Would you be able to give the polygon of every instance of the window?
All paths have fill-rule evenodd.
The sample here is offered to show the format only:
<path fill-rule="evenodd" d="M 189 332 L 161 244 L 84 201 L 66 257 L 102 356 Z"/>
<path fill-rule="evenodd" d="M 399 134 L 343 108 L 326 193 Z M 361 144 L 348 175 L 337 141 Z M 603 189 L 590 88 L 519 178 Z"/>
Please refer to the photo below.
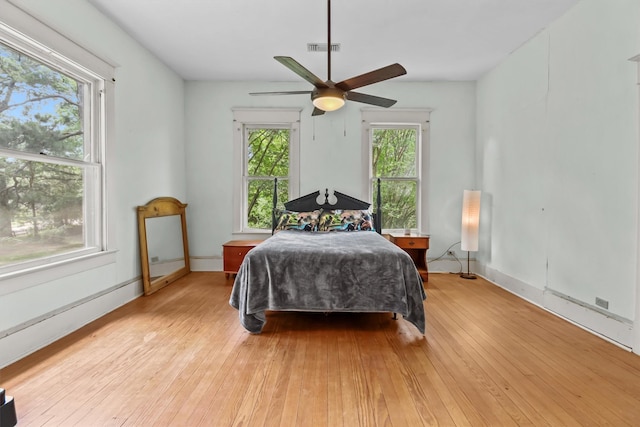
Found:
<path fill-rule="evenodd" d="M 385 208 L 382 226 L 386 229 L 417 229 L 418 191 L 419 182 L 418 163 L 418 146 L 419 127 L 408 125 L 400 126 L 380 125 L 371 125 L 371 143 L 372 193 L 377 178 L 381 179 L 381 193 Z"/>
<path fill-rule="evenodd" d="M 246 140 L 245 171 L 244 175 L 246 192 L 246 229 L 271 229 L 271 212 L 273 205 L 273 198 L 274 178 L 278 178 L 278 198 L 280 202 L 288 198 L 290 129 L 278 127 L 269 127 L 265 125 L 260 127 L 245 126 L 245 133 Z"/>
<path fill-rule="evenodd" d="M 44 265 L 102 251 L 105 246 L 103 208 L 103 136 L 105 132 L 104 92 L 105 80 L 48 48 L 0 24 L 0 274 Z"/>
<path fill-rule="evenodd" d="M 381 111 L 363 111 L 363 142 L 367 164 L 364 170 L 368 171 L 367 182 L 367 193 L 373 201 L 377 194 L 377 180 L 380 179 L 380 187 L 382 206 L 382 229 L 386 231 L 398 231 L 406 229 L 423 232 L 426 227 L 426 212 L 422 207 L 421 201 L 426 199 L 425 168 L 427 164 L 426 157 L 428 153 L 427 136 L 429 115 L 429 111 L 407 111 L 400 110 L 387 112 Z"/>
<path fill-rule="evenodd" d="M 234 201 L 236 216 L 234 228 L 237 232 L 271 232 L 274 183 L 274 179 L 278 178 L 278 200 L 280 205 L 298 193 L 298 180 L 299 124 L 300 110 L 259 110 L 235 109 L 234 113 L 235 125 L 235 149 L 239 173 L 236 179 L 236 191 L 233 193 L 240 196 Z"/>

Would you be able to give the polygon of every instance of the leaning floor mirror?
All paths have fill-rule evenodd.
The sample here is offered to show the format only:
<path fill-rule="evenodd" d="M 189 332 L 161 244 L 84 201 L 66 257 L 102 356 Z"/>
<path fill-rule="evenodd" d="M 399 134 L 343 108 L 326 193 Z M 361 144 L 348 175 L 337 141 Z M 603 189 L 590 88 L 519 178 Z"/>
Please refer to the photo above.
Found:
<path fill-rule="evenodd" d="M 190 269 L 186 217 L 186 209 L 187 205 L 172 197 L 161 197 L 152 200 L 145 205 L 137 207 L 142 275 L 145 296 L 151 294 L 189 273 Z"/>

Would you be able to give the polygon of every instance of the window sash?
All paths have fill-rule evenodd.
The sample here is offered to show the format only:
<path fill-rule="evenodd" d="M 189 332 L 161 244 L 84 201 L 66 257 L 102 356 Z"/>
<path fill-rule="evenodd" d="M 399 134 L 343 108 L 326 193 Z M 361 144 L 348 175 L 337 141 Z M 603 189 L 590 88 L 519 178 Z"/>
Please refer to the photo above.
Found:
<path fill-rule="evenodd" d="M 287 150 L 287 171 L 290 171 L 291 156 L 290 158 L 291 148 L 291 130 L 290 126 L 286 126 L 270 124 L 260 126 L 252 125 L 244 125 L 244 160 L 243 175 L 247 177 L 252 177 L 257 178 L 261 176 L 259 175 L 252 174 L 249 170 L 250 165 L 249 158 L 250 133 L 254 131 L 258 131 L 266 129 L 281 130 L 285 130 L 289 132 Z M 268 176 L 278 177 L 278 175 L 270 175 Z"/>
<path fill-rule="evenodd" d="M 82 181 L 83 248 L 10 264 L 0 267 L 0 277 L 15 273 L 58 264 L 64 261 L 80 258 L 106 250 L 106 221 L 104 205 L 104 166 L 102 162 L 105 150 L 104 142 L 106 135 L 106 102 L 104 97 L 105 79 L 97 74 L 60 54 L 46 46 L 0 22 L 0 42 L 8 47 L 45 65 L 55 71 L 72 78 L 82 84 L 83 92 L 82 126 L 83 142 L 83 158 L 77 159 L 10 149 L 0 147 L 0 156 L 38 163 L 73 167 L 81 169 Z"/>
<path fill-rule="evenodd" d="M 372 124 L 370 134 L 371 156 L 371 161 L 370 159 L 372 173 L 371 174 L 377 177 L 388 179 L 395 178 L 418 178 L 420 174 L 419 171 L 420 147 L 420 125 L 380 125 Z M 392 175 L 382 175 L 377 171 L 373 172 L 373 156 L 375 137 L 376 131 L 388 131 L 386 130 L 395 131 L 401 131 L 408 130 L 413 131 L 415 140 L 412 141 L 413 145 L 412 174 L 405 174 L 399 173 Z"/>
<path fill-rule="evenodd" d="M 290 126 L 284 126 L 280 124 L 253 124 L 244 125 L 244 139 L 243 186 L 243 201 L 242 218 L 243 230 L 250 232 L 263 232 L 271 229 L 271 224 L 264 227 L 257 228 L 250 225 L 250 205 L 249 196 L 251 195 L 250 186 L 251 182 L 262 182 L 260 181 L 270 182 L 270 201 L 273 197 L 273 184 L 275 177 L 280 182 L 289 182 L 289 176 L 275 175 L 271 176 L 257 175 L 250 175 L 249 168 L 249 147 L 250 143 L 249 136 L 251 131 L 255 131 L 265 129 L 284 130 L 288 130 L 289 134 L 287 150 L 291 153 L 291 130 Z M 287 170 L 290 170 L 290 155 L 288 155 L 289 161 L 287 165 Z M 270 223 L 271 215 L 265 217 L 268 217 Z"/>
<path fill-rule="evenodd" d="M 272 226 L 271 221 L 272 206 L 273 196 L 274 178 L 278 178 L 278 191 L 279 195 L 277 208 L 283 208 L 284 199 L 282 201 L 282 188 L 286 189 L 288 194 L 289 182 L 288 177 L 247 177 L 245 184 L 246 191 L 245 196 L 245 205 L 243 219 L 244 224 L 243 228 L 245 231 L 258 232 L 271 231 Z M 269 214 L 260 218 L 264 223 L 264 227 L 253 227 L 250 223 L 251 214 L 249 204 L 249 195 L 252 194 L 250 188 L 252 183 L 258 183 L 263 181 L 268 192 L 266 197 L 269 208 Z"/>
<path fill-rule="evenodd" d="M 372 179 L 370 185 L 371 191 L 376 194 L 377 179 L 380 179 L 383 212 L 382 219 L 383 230 L 386 232 L 399 232 L 407 229 L 418 230 L 419 214 L 419 192 L 420 190 L 418 178 L 385 178 L 381 177 Z M 389 198 L 385 194 L 385 187 L 394 184 L 413 184 L 413 188 L 409 187 L 409 191 L 415 192 L 413 206 L 410 208 L 403 207 L 400 202 L 403 200 L 394 200 L 390 202 Z M 389 224 L 390 211 L 397 211 L 397 215 L 393 216 L 394 220 L 392 221 L 393 225 Z"/>
<path fill-rule="evenodd" d="M 278 178 L 280 188 L 286 182 L 288 190 L 285 198 L 279 189 L 278 200 L 280 204 L 287 200 L 297 196 L 299 189 L 299 135 L 300 109 L 291 109 L 269 108 L 265 109 L 243 108 L 233 109 L 234 117 L 234 162 L 236 166 L 233 197 L 234 215 L 233 233 L 239 233 L 256 234 L 271 233 L 271 227 L 259 228 L 250 227 L 248 221 L 248 185 L 253 180 L 269 180 L 273 189 L 273 178 Z M 266 176 L 248 175 L 248 130 L 255 129 L 289 129 L 289 163 L 287 176 L 278 175 Z M 269 210 L 269 221 L 271 220 L 271 210 Z"/>
<path fill-rule="evenodd" d="M 373 150 L 372 146 L 373 140 L 373 129 L 395 129 L 412 128 L 416 129 L 416 148 L 415 157 L 416 163 L 415 176 L 380 176 L 383 186 L 385 181 L 392 182 L 411 181 L 416 183 L 416 226 L 412 227 L 414 232 L 423 233 L 428 232 L 428 212 L 423 202 L 427 200 L 428 186 L 428 175 L 425 168 L 428 164 L 429 150 L 429 123 L 431 109 L 402 109 L 386 110 L 362 108 L 362 138 L 363 182 L 366 187 L 362 189 L 365 194 L 369 194 L 371 201 L 377 197 L 375 183 L 377 179 L 373 173 Z M 399 228 L 389 229 L 383 228 L 383 232 L 399 232 L 404 230 Z M 382 206 L 383 212 L 382 218 L 385 223 L 385 202 L 383 194 Z"/>
<path fill-rule="evenodd" d="M 420 170 L 419 166 L 420 152 L 420 124 L 372 124 L 369 133 L 369 161 L 370 179 L 372 186 L 370 191 L 374 191 L 374 183 L 380 178 L 382 186 L 386 182 L 408 182 L 415 183 L 416 189 L 415 188 L 414 210 L 415 214 L 411 215 L 414 219 L 403 221 L 402 222 L 409 222 L 405 224 L 395 224 L 395 226 L 390 226 L 389 216 L 388 214 L 389 210 L 387 207 L 387 215 L 384 214 L 385 206 L 388 202 L 383 199 L 382 204 L 383 213 L 381 227 L 388 232 L 398 232 L 407 229 L 418 229 L 420 213 Z M 374 176 L 373 165 L 373 155 L 374 137 L 375 131 L 380 129 L 387 130 L 401 130 L 410 129 L 415 131 L 416 135 L 415 148 L 413 154 L 413 161 L 415 174 L 411 175 L 406 175 L 384 176 L 385 175 Z M 400 221 L 397 217 L 392 223 Z"/>

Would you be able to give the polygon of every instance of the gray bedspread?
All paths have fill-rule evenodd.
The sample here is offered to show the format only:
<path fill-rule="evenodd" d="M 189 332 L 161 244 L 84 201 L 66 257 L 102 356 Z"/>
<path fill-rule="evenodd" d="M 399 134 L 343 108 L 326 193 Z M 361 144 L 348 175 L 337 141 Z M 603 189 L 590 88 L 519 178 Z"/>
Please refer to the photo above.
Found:
<path fill-rule="evenodd" d="M 377 233 L 371 231 L 316 233 L 300 231 L 280 231 L 250 251 L 246 255 L 235 280 L 230 299 L 230 305 L 239 310 L 240 323 L 251 333 L 260 333 L 266 322 L 265 310 L 286 311 L 343 312 L 388 312 L 397 313 L 416 326 L 421 333 L 425 333 L 425 318 L 423 301 L 426 297 L 421 278 L 412 260 L 408 254 Z"/>

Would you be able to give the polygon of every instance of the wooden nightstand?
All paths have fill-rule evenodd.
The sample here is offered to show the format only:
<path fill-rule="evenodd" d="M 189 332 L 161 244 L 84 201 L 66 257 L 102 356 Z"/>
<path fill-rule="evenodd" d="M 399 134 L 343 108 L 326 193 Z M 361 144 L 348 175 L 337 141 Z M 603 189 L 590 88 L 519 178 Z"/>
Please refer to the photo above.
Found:
<path fill-rule="evenodd" d="M 223 244 L 223 270 L 227 279 L 232 274 L 237 274 L 246 254 L 256 246 L 262 242 L 262 240 L 232 240 Z"/>
<path fill-rule="evenodd" d="M 392 242 L 404 250 L 410 255 L 424 282 L 428 282 L 428 270 L 426 257 L 429 246 L 429 236 L 405 235 L 397 235 L 389 234 L 384 236 Z"/>

